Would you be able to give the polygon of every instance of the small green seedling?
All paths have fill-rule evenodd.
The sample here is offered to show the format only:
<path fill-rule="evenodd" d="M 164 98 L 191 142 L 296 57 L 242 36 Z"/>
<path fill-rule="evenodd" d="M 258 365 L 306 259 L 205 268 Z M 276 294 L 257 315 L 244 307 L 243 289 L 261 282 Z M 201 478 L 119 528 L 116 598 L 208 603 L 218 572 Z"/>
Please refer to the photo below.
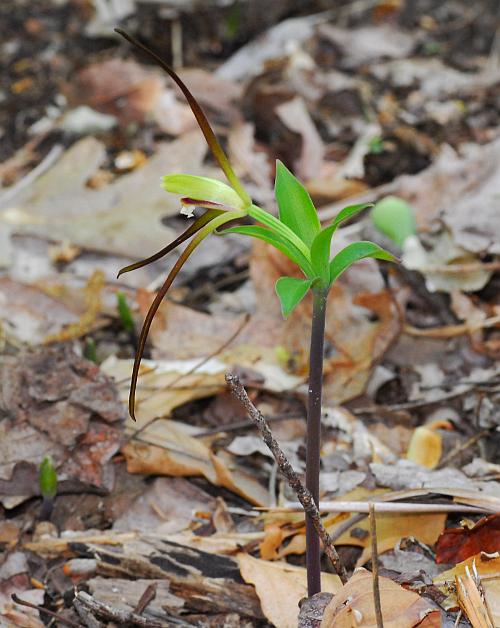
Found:
<path fill-rule="evenodd" d="M 85 343 L 84 354 L 86 359 L 95 363 L 96 364 L 98 363 L 97 352 L 97 348 L 96 343 L 94 337 L 88 336 Z"/>
<path fill-rule="evenodd" d="M 384 139 L 379 136 L 375 136 L 369 140 L 369 150 L 370 154 L 372 154 L 376 155 L 381 154 L 384 150 Z"/>
<path fill-rule="evenodd" d="M 281 252 L 297 265 L 297 276 L 282 277 L 277 281 L 276 288 L 284 317 L 288 317 L 310 290 L 313 296 L 313 304 L 307 421 L 306 483 L 317 505 L 319 501 L 320 437 L 324 339 L 327 296 L 332 285 L 345 270 L 354 263 L 368 257 L 394 261 L 393 256 L 374 243 L 366 241 L 351 243 L 331 257 L 331 244 L 335 231 L 343 222 L 371 205 L 366 203 L 345 207 L 328 226 L 322 227 L 308 192 L 296 177 L 278 160 L 276 168 L 275 193 L 279 210 L 278 217 L 255 205 L 234 172 L 205 115 L 187 87 L 169 66 L 151 50 L 122 31 L 115 29 L 126 39 L 154 59 L 179 86 L 192 110 L 211 150 L 227 179 L 228 184 L 213 179 L 185 174 L 169 174 L 162 179 L 165 191 L 181 196 L 182 213 L 193 216 L 193 208 L 198 207 L 204 210 L 179 237 L 156 254 L 121 270 L 119 274 L 136 269 L 159 259 L 184 242 L 191 240 L 179 257 L 156 296 L 146 316 L 140 335 L 133 369 L 129 400 L 130 415 L 134 418 L 137 379 L 146 341 L 153 318 L 177 274 L 196 247 L 211 233 L 225 234 L 236 233 L 263 240 Z M 311 519 L 306 516 L 306 545 L 309 596 L 320 591 L 320 542 Z M 244 218 L 255 223 L 223 228 L 226 224 Z"/>
<path fill-rule="evenodd" d="M 414 214 L 412 208 L 404 199 L 394 196 L 389 196 L 376 203 L 371 213 L 372 220 L 376 228 L 390 239 L 401 248 L 405 240 L 416 233 L 416 224 Z"/>
<path fill-rule="evenodd" d="M 58 485 L 57 474 L 52 460 L 50 456 L 46 456 L 43 460 L 39 467 L 39 488 L 42 499 L 42 505 L 40 513 L 40 518 L 42 521 L 46 521 L 50 520 L 53 508 L 54 500 L 57 494 L 57 489 Z"/>
<path fill-rule="evenodd" d="M 133 333 L 135 328 L 133 316 L 131 312 L 130 308 L 127 302 L 125 294 L 120 291 L 116 293 L 117 301 L 117 307 L 121 322 L 124 329 L 129 333 Z"/>

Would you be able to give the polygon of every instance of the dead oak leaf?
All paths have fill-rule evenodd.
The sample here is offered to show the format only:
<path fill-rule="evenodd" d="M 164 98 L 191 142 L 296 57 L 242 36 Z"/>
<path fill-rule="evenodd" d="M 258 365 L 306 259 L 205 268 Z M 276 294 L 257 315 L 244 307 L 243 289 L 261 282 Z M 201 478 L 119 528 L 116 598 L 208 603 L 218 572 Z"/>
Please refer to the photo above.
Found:
<path fill-rule="evenodd" d="M 280 628 L 296 628 L 299 611 L 299 601 L 307 595 L 307 583 L 306 572 L 304 568 L 291 565 L 284 562 L 270 562 L 254 558 L 247 554 L 241 553 L 236 556 L 242 577 L 246 583 L 253 584 L 260 600 L 264 614 L 271 624 Z M 341 585 L 340 580 L 337 575 L 322 573 L 322 591 L 333 593 L 339 592 Z"/>
<path fill-rule="evenodd" d="M 372 574 L 364 569 L 358 569 L 344 586 L 332 599 L 325 609 L 320 628 L 350 628 L 354 625 L 361 626 L 365 628 L 375 628 L 377 625 L 373 595 L 373 585 Z M 412 628 L 418 625 L 432 613 L 440 614 L 433 603 L 421 597 L 414 592 L 408 591 L 388 578 L 380 577 L 379 583 L 383 621 L 385 628 Z"/>
<path fill-rule="evenodd" d="M 483 518 L 476 523 L 472 528 L 463 527 L 446 529 L 438 539 L 436 549 L 436 563 L 455 563 L 460 562 L 480 552 L 486 552 L 488 553 L 497 552 L 500 546 L 500 515 L 494 514 Z"/>

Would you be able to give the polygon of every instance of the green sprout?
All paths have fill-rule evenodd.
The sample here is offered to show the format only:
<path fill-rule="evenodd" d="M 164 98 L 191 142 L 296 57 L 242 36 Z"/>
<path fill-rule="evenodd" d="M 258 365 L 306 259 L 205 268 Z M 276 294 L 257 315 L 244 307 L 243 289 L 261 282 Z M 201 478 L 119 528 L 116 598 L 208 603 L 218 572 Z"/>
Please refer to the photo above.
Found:
<path fill-rule="evenodd" d="M 50 456 L 46 456 L 43 460 L 39 467 L 39 490 L 43 500 L 40 515 L 40 519 L 44 521 L 50 520 L 53 507 L 54 499 L 56 497 L 58 484 L 57 475 L 53 462 Z"/>
<path fill-rule="evenodd" d="M 397 245 L 401 247 L 406 239 L 416 234 L 416 224 L 414 214 L 410 205 L 402 198 L 395 196 L 387 196 L 375 204 L 371 212 L 371 216 L 374 226 Z"/>
<path fill-rule="evenodd" d="M 98 363 L 97 350 L 97 346 L 94 338 L 90 336 L 86 338 L 84 351 L 84 355 L 86 359 L 95 363 L 96 364 Z"/>
<path fill-rule="evenodd" d="M 214 232 L 221 235 L 236 233 L 262 240 L 281 252 L 296 265 L 302 277 L 281 277 L 275 285 L 284 317 L 288 317 L 310 290 L 313 295 L 313 304 L 307 420 L 306 484 L 317 505 L 319 500 L 320 440 L 325 319 L 327 298 L 331 286 L 340 275 L 355 262 L 368 257 L 394 261 L 391 254 L 372 242 L 363 241 L 350 244 L 331 257 L 331 244 L 334 233 L 343 222 L 371 205 L 366 203 L 345 207 L 328 226 L 322 227 L 309 193 L 296 177 L 278 160 L 276 168 L 275 194 L 279 210 L 278 217 L 255 205 L 234 172 L 203 111 L 189 90 L 173 70 L 155 53 L 120 29 L 114 29 L 128 41 L 154 59 L 178 85 L 188 102 L 212 153 L 226 177 L 228 184 L 212 179 L 184 174 L 169 174 L 163 178 L 163 188 L 168 192 L 181 195 L 182 213 L 193 215 L 194 206 L 205 210 L 177 239 L 151 257 L 123 268 L 118 275 L 139 268 L 159 259 L 186 241 L 191 240 L 179 257 L 156 296 L 146 315 L 140 335 L 132 373 L 129 401 L 130 416 L 135 419 L 135 397 L 139 369 L 151 323 L 164 297 L 185 262 L 206 237 Z M 306 553 L 309 596 L 321 591 L 320 570 L 320 541 L 310 517 L 306 515 Z M 226 224 L 243 218 L 252 219 L 255 224 L 232 226 L 222 230 Z"/>
<path fill-rule="evenodd" d="M 129 306 L 127 302 L 126 297 L 123 292 L 120 291 L 116 293 L 117 303 L 117 307 L 119 315 L 123 327 L 128 333 L 134 332 L 135 325 L 134 324 L 134 320 Z"/>
<path fill-rule="evenodd" d="M 384 150 L 384 141 L 382 137 L 378 136 L 375 136 L 369 140 L 369 152 L 376 155 L 381 154 Z"/>

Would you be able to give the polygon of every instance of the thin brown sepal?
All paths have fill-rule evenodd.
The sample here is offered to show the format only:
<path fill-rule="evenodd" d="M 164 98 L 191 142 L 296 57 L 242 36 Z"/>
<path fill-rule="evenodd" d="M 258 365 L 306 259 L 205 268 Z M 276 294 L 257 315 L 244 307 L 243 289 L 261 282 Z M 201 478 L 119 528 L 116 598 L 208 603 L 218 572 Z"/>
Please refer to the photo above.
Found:
<path fill-rule="evenodd" d="M 137 383 L 141 361 L 144 353 L 146 342 L 153 319 L 161 303 L 178 273 L 193 251 L 200 242 L 193 239 L 181 254 L 161 287 L 157 293 L 147 313 L 139 336 L 137 349 L 134 360 L 129 395 L 129 413 L 132 419 L 136 422 L 135 413 L 135 400 Z"/>
<path fill-rule="evenodd" d="M 191 254 L 200 243 L 216 228 L 234 219 L 244 216 L 244 211 L 239 211 L 235 210 L 231 212 L 222 212 L 221 215 L 215 217 L 200 230 L 182 252 L 155 297 L 147 313 L 139 336 L 137 349 L 134 360 L 129 397 L 129 412 L 131 417 L 135 422 L 135 397 L 140 366 L 150 328 L 155 315 L 162 301 L 180 270 Z"/>
<path fill-rule="evenodd" d="M 118 273 L 117 278 L 118 278 L 123 274 L 137 269 L 143 267 L 160 259 L 176 248 L 200 230 L 214 218 L 223 213 L 223 210 L 214 209 L 210 209 L 194 221 L 185 231 L 169 244 L 158 252 L 147 258 L 122 268 Z"/>
<path fill-rule="evenodd" d="M 185 84 L 173 69 L 161 59 L 161 57 L 148 47 L 120 28 L 113 29 L 131 44 L 145 53 L 151 58 L 171 77 L 181 90 L 187 101 L 195 117 L 202 132 L 213 155 L 233 188 L 244 202 L 247 206 L 251 204 L 251 199 L 234 172 L 226 155 L 215 135 L 206 116 L 198 102 Z"/>

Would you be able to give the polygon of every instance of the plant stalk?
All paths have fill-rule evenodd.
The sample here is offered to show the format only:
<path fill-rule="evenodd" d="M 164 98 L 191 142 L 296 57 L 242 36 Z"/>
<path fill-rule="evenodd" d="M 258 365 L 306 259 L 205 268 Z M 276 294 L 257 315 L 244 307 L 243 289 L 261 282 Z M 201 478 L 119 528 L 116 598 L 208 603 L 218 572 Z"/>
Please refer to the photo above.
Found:
<path fill-rule="evenodd" d="M 306 487 L 312 495 L 316 506 L 319 506 L 319 484 L 321 433 L 321 416 L 324 346 L 326 303 L 326 293 L 321 290 L 313 290 L 313 309 L 309 366 L 309 378 L 307 424 L 306 465 Z M 310 597 L 321 591 L 321 554 L 320 539 L 315 529 L 310 515 L 306 514 L 306 558 L 308 589 L 308 596 Z"/>

